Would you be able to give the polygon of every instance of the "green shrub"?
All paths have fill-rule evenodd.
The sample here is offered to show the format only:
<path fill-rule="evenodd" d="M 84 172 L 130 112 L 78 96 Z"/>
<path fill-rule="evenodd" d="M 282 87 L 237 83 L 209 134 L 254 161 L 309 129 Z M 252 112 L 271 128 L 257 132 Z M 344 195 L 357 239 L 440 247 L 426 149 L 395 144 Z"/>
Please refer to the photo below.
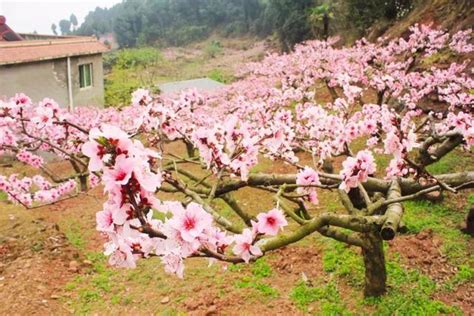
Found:
<path fill-rule="evenodd" d="M 213 69 L 208 73 L 207 77 L 213 80 L 217 81 L 221 83 L 226 83 L 224 84 L 231 83 L 234 79 L 235 78 L 231 75 L 224 73 L 222 70 L 218 69 Z"/>
<path fill-rule="evenodd" d="M 112 72 L 109 74 L 105 80 L 105 104 L 108 106 L 119 106 L 126 105 L 130 104 L 131 100 L 131 93 L 140 87 L 140 83 L 138 79 L 132 76 L 129 70 L 123 69 L 114 68 Z"/>
<path fill-rule="evenodd" d="M 105 80 L 105 104 L 108 106 L 121 106 L 130 104 L 132 92 L 141 87 L 153 89 L 154 85 L 153 79 L 153 73 L 148 73 L 146 69 L 156 69 L 156 66 L 163 61 L 162 56 L 159 51 L 154 48 L 143 48 L 125 49 L 106 55 L 103 63 L 112 68 Z"/>
<path fill-rule="evenodd" d="M 218 55 L 222 53 L 222 47 L 219 41 L 212 40 L 204 49 L 205 55 L 210 58 L 214 58 Z"/>
<path fill-rule="evenodd" d="M 146 67 L 151 65 L 156 64 L 162 60 L 162 57 L 159 51 L 154 48 L 149 47 L 147 48 L 143 48 L 125 49 L 120 51 L 117 55 L 115 66 L 121 69 L 129 69 L 137 67 Z"/>

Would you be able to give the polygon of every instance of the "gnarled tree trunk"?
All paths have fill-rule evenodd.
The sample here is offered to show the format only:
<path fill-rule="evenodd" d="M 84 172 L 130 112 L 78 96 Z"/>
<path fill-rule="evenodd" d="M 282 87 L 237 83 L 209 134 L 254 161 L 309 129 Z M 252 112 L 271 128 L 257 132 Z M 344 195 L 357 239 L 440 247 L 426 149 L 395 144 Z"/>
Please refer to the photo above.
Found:
<path fill-rule="evenodd" d="M 362 248 L 362 252 L 365 268 L 365 283 L 364 294 L 366 297 L 373 296 L 382 296 L 386 291 L 386 281 L 387 277 L 386 274 L 385 261 L 383 249 L 383 239 L 375 233 L 366 233 L 364 237 L 365 244 Z"/>

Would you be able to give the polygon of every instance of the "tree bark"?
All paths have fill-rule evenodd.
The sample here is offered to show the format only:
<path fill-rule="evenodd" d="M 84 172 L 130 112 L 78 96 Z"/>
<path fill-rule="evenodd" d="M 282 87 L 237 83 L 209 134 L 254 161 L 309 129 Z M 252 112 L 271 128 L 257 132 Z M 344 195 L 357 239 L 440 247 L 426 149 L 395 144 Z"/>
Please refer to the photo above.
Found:
<path fill-rule="evenodd" d="M 185 142 L 187 154 L 189 158 L 193 158 L 195 157 L 195 153 L 194 146 L 190 143 L 186 141 Z"/>
<path fill-rule="evenodd" d="M 364 241 L 364 245 L 362 248 L 362 252 L 365 268 L 365 280 L 364 297 L 376 297 L 385 294 L 386 290 L 386 279 L 387 279 L 384 254 L 383 249 L 383 242 L 380 236 L 376 235 L 376 233 L 368 233 L 363 236 Z"/>
<path fill-rule="evenodd" d="M 81 175 L 80 177 L 79 175 L 79 179 L 81 192 L 86 192 L 88 189 L 88 181 L 86 180 L 89 178 L 85 175 Z"/>

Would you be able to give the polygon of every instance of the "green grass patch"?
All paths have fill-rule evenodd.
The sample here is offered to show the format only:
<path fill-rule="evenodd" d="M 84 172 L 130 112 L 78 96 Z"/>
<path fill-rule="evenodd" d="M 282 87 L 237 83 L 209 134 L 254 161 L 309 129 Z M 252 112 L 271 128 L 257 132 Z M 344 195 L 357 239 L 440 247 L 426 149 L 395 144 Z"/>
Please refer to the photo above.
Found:
<path fill-rule="evenodd" d="M 260 156 L 259 155 L 259 160 L 258 164 L 254 166 L 250 169 L 250 173 L 254 173 L 265 172 L 271 168 L 273 164 L 273 161 L 267 158 Z"/>
<path fill-rule="evenodd" d="M 6 192 L 2 191 L 0 191 L 0 201 L 4 201 L 7 200 L 8 196 L 8 194 Z"/>
<path fill-rule="evenodd" d="M 465 214 L 444 204 L 431 202 L 424 200 L 418 201 L 409 201 L 404 203 L 405 209 L 403 218 L 407 227 L 409 232 L 413 233 L 417 233 L 425 229 L 430 229 L 442 238 L 442 245 L 441 250 L 453 263 L 458 264 L 462 263 L 468 254 L 468 244 L 469 236 L 460 231 L 457 225 L 463 221 Z"/>
<path fill-rule="evenodd" d="M 220 69 L 213 69 L 208 73 L 207 77 L 218 82 L 226 84 L 231 83 L 234 79 L 234 77 Z"/>
<path fill-rule="evenodd" d="M 428 166 L 427 169 L 430 173 L 435 174 L 441 174 L 448 173 L 456 171 L 463 171 L 466 165 L 468 165 L 470 160 L 467 156 L 460 154 L 455 151 L 452 151 L 435 163 Z"/>
<path fill-rule="evenodd" d="M 257 278 L 249 276 L 245 276 L 240 279 L 241 280 L 235 281 L 234 286 L 239 289 L 246 289 L 251 288 L 255 289 L 258 293 L 264 297 L 271 298 L 276 298 L 280 295 L 279 294 L 278 290 L 274 288 L 270 285 L 262 281 Z"/>
<path fill-rule="evenodd" d="M 364 299 L 357 308 L 362 314 L 368 314 L 368 306 L 372 306 L 374 310 L 373 315 L 419 315 L 460 314 L 460 310 L 455 307 L 450 307 L 437 300 L 433 299 L 433 295 L 439 290 L 439 285 L 428 277 L 414 270 L 408 270 L 402 267 L 399 263 L 400 258 L 396 256 L 393 260 L 387 260 L 386 266 L 387 272 L 388 293 L 381 297 Z M 326 239 L 324 243 L 323 266 L 324 271 L 341 278 L 354 288 L 357 293 L 363 290 L 364 276 L 364 267 L 361 255 L 339 242 Z M 299 307 L 305 310 L 309 304 L 316 302 L 323 308 L 321 303 L 325 302 L 327 307 L 335 303 L 333 315 L 345 314 L 344 305 L 339 303 L 340 299 L 333 301 L 326 299 L 325 292 L 337 297 L 334 289 L 329 287 L 330 284 L 322 287 L 312 288 L 303 283 L 299 283 L 291 292 L 291 297 Z M 432 218 L 416 218 L 420 222 L 415 222 L 410 219 L 415 215 L 410 213 L 418 208 L 409 206 L 407 223 L 412 231 L 418 231 L 427 227 L 432 227 L 438 225 L 448 231 L 449 238 L 454 238 L 448 228 Z M 467 264 L 459 267 L 459 272 L 451 281 L 452 286 L 471 281 L 473 270 Z M 430 216 L 436 217 L 446 211 L 442 206 Z M 419 207 L 415 202 L 409 202 Z M 320 313 L 325 314 L 322 308 Z"/>
<path fill-rule="evenodd" d="M 86 231 L 79 222 L 75 220 L 76 221 L 67 222 L 64 231 L 66 237 L 71 244 L 76 247 L 80 249 L 84 249 L 86 242 L 84 234 L 85 230 Z"/>
<path fill-rule="evenodd" d="M 264 297 L 271 298 L 275 298 L 279 296 L 278 290 L 273 287 L 262 280 L 271 276 L 272 276 L 273 272 L 271 267 L 264 258 L 261 258 L 256 260 L 254 264 L 250 266 L 250 275 L 245 275 L 241 278 L 234 282 L 234 286 L 239 289 L 251 288 L 255 290 Z M 245 273 L 246 268 L 242 265 L 233 265 L 229 267 L 229 271 L 237 272 L 240 274 Z"/>
<path fill-rule="evenodd" d="M 318 287 L 313 287 L 309 286 L 304 282 L 300 282 L 290 291 L 290 298 L 296 305 L 300 309 L 304 311 L 308 311 L 308 307 L 311 303 L 318 302 L 320 309 L 320 315 L 350 315 L 343 304 L 335 281 L 330 281 L 325 285 Z"/>
<path fill-rule="evenodd" d="M 438 64 L 442 64 L 451 63 L 454 57 L 455 58 L 456 57 L 456 53 L 450 49 L 448 48 L 443 48 L 437 52 L 432 54 L 429 56 L 422 59 L 422 63 L 425 67 L 429 67 Z"/>
<path fill-rule="evenodd" d="M 332 273 L 340 277 L 344 277 L 351 285 L 359 287 L 363 284 L 364 276 L 364 269 L 362 256 L 358 254 L 352 249 L 342 243 L 328 239 L 324 243 L 323 266 L 324 272 Z"/>
<path fill-rule="evenodd" d="M 104 62 L 104 67 L 110 70 L 105 79 L 104 89 L 105 95 L 105 104 L 108 106 L 120 106 L 129 105 L 131 101 L 131 94 L 137 89 L 141 87 L 148 88 L 153 92 L 157 92 L 155 88 L 155 81 L 158 76 L 158 69 L 164 64 L 164 60 L 161 54 L 157 49 L 150 47 L 143 48 L 123 49 L 105 55 Z"/>
<path fill-rule="evenodd" d="M 462 284 L 464 284 L 470 282 L 470 283 L 474 282 L 474 268 L 466 264 L 463 264 L 458 267 L 458 271 L 457 272 L 450 280 L 446 282 L 445 287 L 448 290 L 452 290 L 456 287 Z"/>
<path fill-rule="evenodd" d="M 414 270 L 406 270 L 400 266 L 396 261 L 388 261 L 387 268 L 389 289 L 388 293 L 384 296 L 376 298 L 368 298 L 364 300 L 364 304 L 369 305 L 373 305 L 376 309 L 375 315 L 428 315 L 451 314 L 461 315 L 462 314 L 458 308 L 448 306 L 441 302 L 430 297 L 437 291 L 436 282 Z"/>
<path fill-rule="evenodd" d="M 73 280 L 65 285 L 65 289 L 74 293 L 76 293 L 74 300 L 70 302 L 75 310 L 80 314 L 89 313 L 92 309 L 101 308 L 109 299 L 108 294 L 117 291 L 117 286 L 113 279 L 117 274 L 117 272 L 107 266 L 106 258 L 102 253 L 96 252 L 86 253 L 86 259 L 92 262 L 91 267 L 87 269 L 85 275 L 78 276 Z M 110 296 L 110 303 L 112 304 L 123 303 L 123 299 L 120 295 L 117 299 L 117 294 Z"/>
<path fill-rule="evenodd" d="M 251 266 L 252 275 L 258 278 L 263 278 L 268 277 L 272 275 L 272 269 L 270 265 L 266 262 L 265 258 L 260 258 L 256 260 L 256 262 Z"/>

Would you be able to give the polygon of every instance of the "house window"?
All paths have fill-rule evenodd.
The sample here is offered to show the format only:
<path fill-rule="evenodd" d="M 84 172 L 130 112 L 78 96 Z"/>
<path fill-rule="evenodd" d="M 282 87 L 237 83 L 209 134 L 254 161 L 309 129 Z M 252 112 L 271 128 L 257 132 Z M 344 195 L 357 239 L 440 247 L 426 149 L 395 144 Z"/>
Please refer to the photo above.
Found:
<path fill-rule="evenodd" d="M 87 64 L 79 65 L 79 78 L 80 88 L 84 88 L 87 87 L 92 86 L 93 81 L 92 78 L 92 63 Z"/>

